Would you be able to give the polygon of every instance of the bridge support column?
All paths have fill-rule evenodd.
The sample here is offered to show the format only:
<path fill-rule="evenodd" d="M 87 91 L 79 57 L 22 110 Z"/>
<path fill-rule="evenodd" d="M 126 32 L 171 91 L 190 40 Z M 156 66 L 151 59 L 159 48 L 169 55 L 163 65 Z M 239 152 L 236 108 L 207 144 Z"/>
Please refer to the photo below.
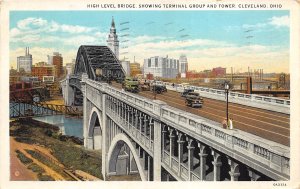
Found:
<path fill-rule="evenodd" d="M 162 133 L 162 153 L 161 151 L 162 155 L 162 158 L 164 162 L 164 157 L 165 157 L 164 153 L 166 144 L 165 145 L 166 141 L 166 135 L 167 131 L 163 130 Z M 155 128 L 155 125 L 154 126 Z"/>
<path fill-rule="evenodd" d="M 169 160 L 169 164 L 171 168 L 172 166 L 172 157 L 174 154 L 174 142 L 175 136 L 173 134 L 173 128 L 172 130 L 171 128 L 169 137 L 170 139 L 170 149 Z"/>
<path fill-rule="evenodd" d="M 229 173 L 231 177 L 231 181 L 238 181 L 238 177 L 240 176 L 239 168 L 239 164 L 237 163 L 232 159 L 228 157 L 228 163 L 230 166 L 230 173 Z"/>
<path fill-rule="evenodd" d="M 141 112 L 139 114 L 139 136 L 141 141 L 142 136 L 142 132 L 143 122 L 143 116 Z"/>
<path fill-rule="evenodd" d="M 189 139 L 188 145 L 187 150 L 188 148 L 188 180 L 191 181 L 191 172 L 193 171 L 194 161 L 193 162 L 194 156 L 194 151 L 195 147 L 193 146 L 192 145 L 192 139 Z"/>
<path fill-rule="evenodd" d="M 93 137 L 86 137 L 86 148 L 90 150 L 93 150 L 94 149 L 94 145 L 93 142 L 94 144 Z"/>
<path fill-rule="evenodd" d="M 159 145 L 154 145 L 153 158 L 153 180 L 156 181 L 161 181 L 161 154 L 162 152 L 161 145 L 160 145 L 162 141 L 161 140 L 161 123 L 154 120 L 154 141 Z"/>
<path fill-rule="evenodd" d="M 102 175 L 104 180 L 106 180 L 106 173 L 108 173 L 108 167 L 109 167 L 107 159 L 107 154 L 108 146 L 107 137 L 109 133 L 108 134 L 107 126 L 107 122 L 106 107 L 107 103 L 106 102 L 106 94 L 103 94 L 102 97 L 102 131 L 103 135 L 102 136 Z"/>
<path fill-rule="evenodd" d="M 221 159 L 221 155 L 216 151 L 213 148 L 212 150 L 211 153 L 212 151 L 213 161 L 212 163 L 214 167 L 213 173 L 214 171 L 214 181 L 220 181 L 220 169 L 222 165 Z"/>
<path fill-rule="evenodd" d="M 180 133 L 178 133 L 178 139 L 180 139 L 176 142 L 178 142 L 178 176 L 182 175 L 181 174 L 181 164 L 183 160 L 183 147 L 184 141 L 182 141 L 181 136 L 182 138 L 182 134 Z"/>
<path fill-rule="evenodd" d="M 259 175 L 253 170 L 249 168 L 248 168 L 250 179 L 251 177 L 251 181 L 256 181 L 262 176 Z"/>
<path fill-rule="evenodd" d="M 206 146 L 200 143 L 198 143 L 198 146 L 200 150 L 199 154 L 200 160 L 200 179 L 201 181 L 205 181 L 206 179 L 206 158 L 208 154 L 207 154 L 205 149 L 206 147 Z"/>

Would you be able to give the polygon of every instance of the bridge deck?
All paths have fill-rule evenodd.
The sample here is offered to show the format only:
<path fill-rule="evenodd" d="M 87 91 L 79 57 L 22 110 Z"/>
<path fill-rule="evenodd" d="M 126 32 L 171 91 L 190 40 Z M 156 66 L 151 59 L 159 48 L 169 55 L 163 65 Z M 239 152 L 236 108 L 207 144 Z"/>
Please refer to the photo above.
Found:
<path fill-rule="evenodd" d="M 286 114 L 274 112 L 232 103 L 229 103 L 229 115 L 233 120 L 233 124 L 235 128 L 239 129 L 272 141 L 288 146 L 290 145 L 290 116 Z M 165 102 L 169 105 L 176 108 L 201 116 L 220 123 L 223 121 L 226 116 L 226 102 L 204 98 L 204 104 L 202 108 L 192 108 L 185 105 L 185 99 L 181 97 L 179 93 L 173 91 L 169 91 L 162 94 L 156 94 L 156 99 L 161 100 Z M 143 91 L 138 94 L 151 99 L 154 97 L 153 92 L 149 91 Z M 113 83 L 113 87 L 121 88 L 121 84 Z"/>

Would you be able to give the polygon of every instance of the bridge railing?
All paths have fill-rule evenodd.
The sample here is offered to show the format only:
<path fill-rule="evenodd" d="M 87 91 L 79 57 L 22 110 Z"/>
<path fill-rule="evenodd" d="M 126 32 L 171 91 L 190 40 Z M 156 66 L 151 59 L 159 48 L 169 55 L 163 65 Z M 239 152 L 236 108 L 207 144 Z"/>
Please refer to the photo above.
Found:
<path fill-rule="evenodd" d="M 192 136 L 201 141 L 206 141 L 208 145 L 217 149 L 226 147 L 229 148 L 231 153 L 239 153 L 244 154 L 257 161 L 274 170 L 284 174 L 289 175 L 289 167 L 290 151 L 289 147 L 280 144 L 272 141 L 267 140 L 249 133 L 244 132 L 240 130 L 229 130 L 221 128 L 221 124 L 190 114 L 169 106 L 163 106 L 162 108 L 161 121 L 165 122 L 171 125 L 175 128 L 179 130 Z"/>
<path fill-rule="evenodd" d="M 252 94 L 248 94 L 236 92 L 229 92 L 229 101 L 233 103 L 255 107 L 273 111 L 289 114 L 290 112 L 290 100 L 288 100 L 280 98 L 264 96 Z M 192 89 L 196 92 L 197 92 L 202 96 L 208 98 L 224 101 L 226 100 L 225 97 L 225 92 L 224 90 L 202 87 L 186 85 L 180 85 L 176 84 L 173 88 L 172 83 L 164 82 L 164 83 L 169 91 L 170 90 L 178 92 L 183 92 L 185 88 L 186 89 Z"/>
<path fill-rule="evenodd" d="M 281 175 L 283 174 L 282 178 L 286 179 L 288 177 L 290 170 L 289 166 L 290 164 L 290 151 L 289 147 L 262 138 L 240 130 L 229 130 L 221 128 L 221 124 L 193 114 L 188 113 L 173 107 L 167 105 L 161 101 L 148 99 L 131 93 L 125 92 L 107 85 L 87 79 L 87 87 L 90 86 L 108 94 L 128 104 L 133 107 L 138 109 L 175 128 L 199 140 L 216 149 L 221 149 L 227 153 L 227 155 L 232 156 L 241 157 L 245 159 L 252 159 L 251 162 L 259 162 L 269 169 L 274 171 Z"/>

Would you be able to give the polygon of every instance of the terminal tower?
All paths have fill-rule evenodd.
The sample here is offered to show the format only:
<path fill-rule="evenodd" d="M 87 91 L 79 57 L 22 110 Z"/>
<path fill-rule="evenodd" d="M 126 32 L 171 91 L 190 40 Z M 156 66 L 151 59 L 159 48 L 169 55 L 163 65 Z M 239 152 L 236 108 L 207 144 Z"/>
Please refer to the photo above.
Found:
<path fill-rule="evenodd" d="M 118 37 L 116 33 L 115 22 L 114 23 L 114 18 L 112 18 L 111 26 L 109 36 L 108 34 L 107 45 L 112 51 L 115 55 L 118 60 L 119 58 L 119 42 Z"/>

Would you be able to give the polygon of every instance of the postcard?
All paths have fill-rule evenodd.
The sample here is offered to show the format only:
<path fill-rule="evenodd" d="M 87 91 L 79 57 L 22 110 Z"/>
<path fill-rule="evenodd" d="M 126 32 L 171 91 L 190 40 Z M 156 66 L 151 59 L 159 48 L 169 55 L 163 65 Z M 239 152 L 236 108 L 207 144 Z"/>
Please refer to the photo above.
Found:
<path fill-rule="evenodd" d="M 1 105 L 1 188 L 87 188 L 118 188 L 183 187 L 230 188 L 234 187 L 251 188 L 255 187 L 272 188 L 300 188 L 299 142 L 300 46 L 300 9 L 298 1 L 194 1 L 62 1 L 54 1 L 14 0 L 1 2 Z"/>

